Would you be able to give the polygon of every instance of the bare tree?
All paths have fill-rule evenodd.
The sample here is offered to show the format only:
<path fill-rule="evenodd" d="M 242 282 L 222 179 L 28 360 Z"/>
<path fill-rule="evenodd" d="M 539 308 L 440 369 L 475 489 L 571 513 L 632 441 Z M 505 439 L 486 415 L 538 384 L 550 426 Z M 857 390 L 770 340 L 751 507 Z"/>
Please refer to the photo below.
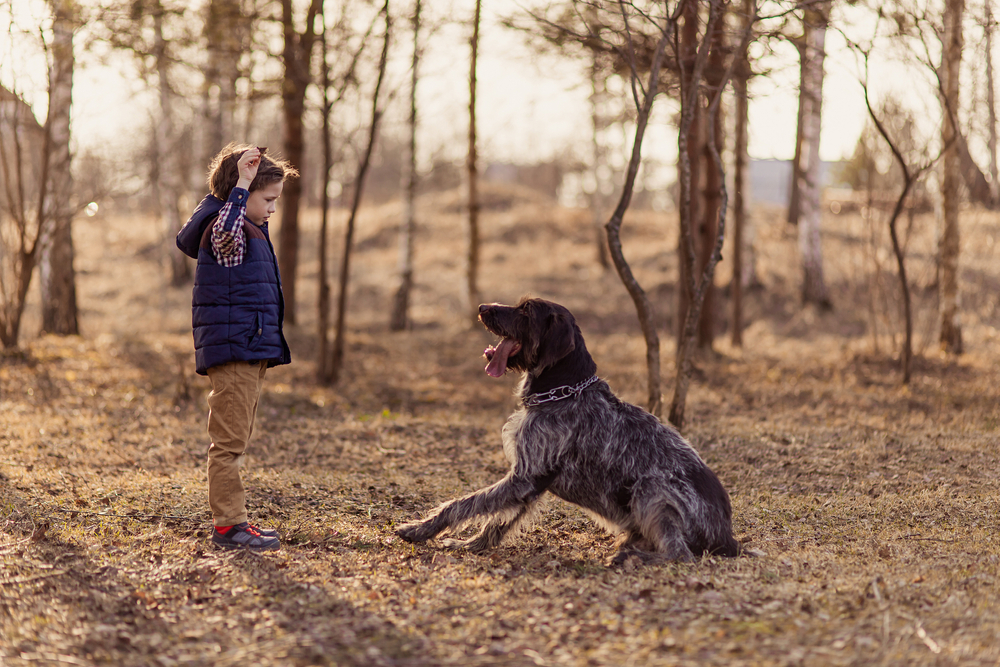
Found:
<path fill-rule="evenodd" d="M 682 267 L 679 282 L 687 303 L 686 316 L 681 316 L 684 326 L 678 337 L 677 376 L 670 420 L 682 425 L 684 406 L 691 373 L 691 355 L 697 343 L 704 301 L 721 254 L 725 213 L 728 201 L 720 152 L 721 121 L 718 116 L 721 94 L 732 74 L 732 58 L 726 65 L 724 56 L 730 48 L 719 33 L 727 4 L 726 0 L 680 0 L 671 11 L 669 3 L 618 2 L 618 17 L 614 17 L 605 5 L 577 0 L 552 17 L 532 14 L 539 34 L 557 47 L 571 43 L 592 51 L 610 55 L 611 70 L 629 78 L 638 113 L 636 139 L 619 204 L 607 226 L 609 247 L 614 265 L 635 304 L 646 343 L 649 384 L 648 407 L 653 413 L 661 412 L 659 338 L 653 324 L 652 307 L 622 255 L 618 230 L 631 196 L 638 165 L 641 140 L 649 114 L 642 111 L 658 89 L 681 97 L 681 121 L 678 129 L 681 237 L 679 252 Z M 695 241 L 696 227 L 703 224 L 709 204 L 716 217 L 708 222 L 713 230 L 710 240 L 699 249 Z M 670 57 L 663 57 L 663 35 L 667 35 Z M 652 74 L 643 90 L 638 72 Z M 706 184 L 712 184 L 713 192 L 706 205 Z M 705 264 L 695 270 L 700 256 Z"/>
<path fill-rule="evenodd" d="M 156 184 L 160 214 L 162 218 L 165 236 L 172 239 L 180 229 L 183 221 L 179 207 L 179 199 L 183 188 L 179 163 L 180 149 L 177 139 L 174 104 L 175 94 L 170 80 L 173 67 L 173 59 L 169 51 L 168 42 L 164 35 L 164 21 L 167 11 L 161 0 L 152 0 L 150 7 L 153 29 L 153 54 L 158 82 L 160 117 L 154 131 L 155 145 L 154 149 Z M 171 285 L 176 286 L 186 285 L 190 280 L 193 273 L 186 256 L 174 244 L 170 242 L 168 253 L 171 272 Z"/>
<path fill-rule="evenodd" d="M 50 141 L 51 155 L 49 164 L 50 190 L 54 195 L 51 202 L 52 224 L 42 228 L 40 244 L 39 279 L 42 297 L 42 329 L 47 332 L 62 335 L 77 335 L 79 331 L 72 233 L 74 210 L 70 146 L 70 112 L 74 66 L 73 37 L 78 20 L 77 8 L 73 0 L 48 0 L 53 17 L 49 69 L 49 107 L 47 123 Z"/>
<path fill-rule="evenodd" d="M 186 6 L 164 0 L 147 0 L 143 2 L 112 0 L 93 10 L 92 24 L 102 27 L 92 39 L 110 44 L 114 48 L 131 54 L 143 80 L 157 95 L 159 115 L 154 121 L 148 156 L 151 197 L 162 224 L 171 285 L 178 286 L 189 283 L 193 267 L 172 240 L 184 222 L 179 200 L 186 189 L 193 158 L 204 158 L 202 154 L 185 149 L 182 143 L 185 128 L 183 109 L 186 97 L 181 85 L 193 69 L 200 66 L 195 56 L 185 53 L 185 49 L 194 44 L 191 20 Z"/>
<path fill-rule="evenodd" d="M 50 218 L 49 189 L 49 171 L 51 140 L 50 123 L 39 126 L 30 107 L 16 94 L 0 86 L 0 178 L 3 188 L 0 198 L 4 207 L 0 214 L 0 327 L 0 343 L 5 348 L 16 348 L 19 340 L 20 327 L 31 279 L 37 262 L 40 237 Z"/>
<path fill-rule="evenodd" d="M 476 104 L 479 33 L 481 14 L 481 0 L 476 0 L 470 44 L 471 49 L 469 83 L 469 121 L 468 150 L 466 166 L 468 194 L 468 216 L 466 272 L 466 304 L 467 314 L 475 321 L 477 317 L 479 301 L 478 277 L 480 250 L 479 219 L 480 206 L 478 190 L 478 166 L 476 124 Z"/>
<path fill-rule="evenodd" d="M 331 288 L 329 279 L 328 244 L 330 201 L 330 186 L 335 157 L 332 141 L 333 130 L 331 120 L 335 106 L 343 100 L 347 90 L 357 86 L 357 68 L 374 29 L 379 15 L 374 16 L 366 32 L 359 38 L 357 47 L 352 49 L 349 44 L 355 18 L 349 4 L 344 3 L 336 23 L 325 11 L 323 15 L 323 30 L 320 36 L 322 53 L 321 61 L 323 172 L 321 200 L 321 220 L 318 244 L 319 270 L 318 311 L 318 331 L 317 380 L 325 385 L 334 381 L 334 372 L 331 361 L 329 334 Z M 331 58 L 347 64 L 335 77 L 331 75 Z M 341 42 L 335 51 L 330 42 L 334 34 L 339 35 Z"/>
<path fill-rule="evenodd" d="M 714 120 L 719 111 L 723 90 L 732 76 L 735 60 L 731 61 L 719 78 L 712 77 L 707 115 L 710 120 L 707 124 L 709 134 L 707 138 L 712 165 L 718 175 L 719 199 L 714 244 L 700 276 L 692 271 L 680 287 L 688 292 L 690 305 L 685 316 L 683 331 L 678 340 L 677 366 L 675 383 L 668 419 L 678 430 L 684 427 L 686 401 L 692 370 L 692 356 L 697 343 L 698 328 L 706 291 L 713 281 L 715 268 L 720 259 L 724 238 L 728 199 L 724 168 L 715 135 L 717 124 Z M 688 158 L 695 111 L 700 105 L 701 86 L 713 48 L 726 48 L 715 33 L 721 30 L 726 6 L 725 0 L 708 0 L 708 17 L 699 41 L 688 43 L 697 45 L 690 68 L 682 68 L 681 105 L 681 119 L 678 133 L 681 194 L 680 218 L 681 240 L 679 251 L 685 255 L 689 266 L 696 266 L 695 219 L 692 215 L 693 183 L 691 164 Z M 745 27 L 737 52 L 745 48 L 756 20 L 756 10 Z"/>
<path fill-rule="evenodd" d="M 936 163 L 943 153 L 951 145 L 945 145 L 939 154 L 916 165 L 905 156 L 899 135 L 894 137 L 888 124 L 882 116 L 872 105 L 869 86 L 869 64 L 871 53 L 871 47 L 866 48 L 856 44 L 850 44 L 863 58 L 864 66 L 864 75 L 861 81 L 868 113 L 879 134 L 889 147 L 902 175 L 903 183 L 890 215 L 888 226 L 894 256 L 896 261 L 904 314 L 904 341 L 900 356 L 903 384 L 909 384 L 911 377 L 913 350 L 913 321 L 911 293 L 907 277 L 904 248 L 900 242 L 897 223 L 904 209 L 905 204 L 916 183 Z M 912 131 L 912 127 L 905 127 L 899 134 L 907 135 Z"/>
<path fill-rule="evenodd" d="M 802 299 L 805 304 L 815 304 L 826 311 L 833 307 L 824 277 L 821 239 L 820 232 L 822 217 L 821 198 L 821 160 L 819 155 L 825 54 L 825 39 L 827 30 L 829 6 L 819 3 L 807 5 L 804 11 L 805 43 L 802 52 L 804 60 L 800 94 L 802 109 L 802 150 L 799 167 L 799 212 L 798 237 L 803 276 Z"/>
<path fill-rule="evenodd" d="M 998 147 L 996 101 L 994 78 L 994 69 L 992 53 L 993 45 L 993 37 L 997 24 L 992 12 L 992 0 L 985 0 L 984 5 L 984 15 L 983 24 L 985 43 L 987 102 L 987 141 L 989 152 L 989 163 L 991 200 L 995 202 L 1000 200 L 1000 170 L 997 153 Z"/>
<path fill-rule="evenodd" d="M 945 351 L 959 355 L 963 350 L 959 294 L 959 263 L 960 245 L 959 216 L 961 175 L 957 143 L 959 132 L 956 119 L 960 92 L 959 76 L 963 45 L 962 19 L 964 11 L 964 0 L 948 0 L 944 7 L 940 73 L 942 94 L 942 104 L 946 111 L 941 127 L 941 142 L 945 146 L 941 184 L 942 210 L 942 230 L 939 243 L 939 272 L 940 344 Z"/>
<path fill-rule="evenodd" d="M 328 274 L 328 235 L 330 202 L 329 191 L 333 159 L 330 118 L 332 106 L 329 98 L 330 92 L 330 71 L 327 46 L 327 16 L 324 10 L 322 16 L 325 27 L 320 37 L 321 41 L 322 128 L 323 160 L 323 171 L 321 201 L 321 221 L 318 246 L 319 264 L 318 291 L 318 331 L 317 380 L 325 383 L 331 381 L 331 372 L 328 364 L 330 285 Z"/>
<path fill-rule="evenodd" d="M 202 91 L 202 119 L 205 124 L 204 145 L 202 149 L 202 164 L 208 164 L 224 145 L 239 135 L 236 127 L 237 83 L 242 74 L 241 59 L 246 48 L 252 18 L 242 11 L 239 0 L 208 0 L 204 7 L 204 40 L 206 48 L 206 58 Z"/>
<path fill-rule="evenodd" d="M 731 285 L 733 317 L 731 339 L 734 346 L 742 346 L 743 318 L 744 254 L 744 233 L 748 225 L 749 203 L 748 107 L 748 84 L 751 74 L 751 68 L 748 51 L 749 40 L 743 40 L 743 48 L 736 52 L 735 57 L 733 82 L 735 115 L 734 124 L 733 170 L 734 174 L 734 228 L 732 256 L 733 260 Z M 741 33 L 750 33 L 754 19 L 754 0 L 742 0 L 739 12 L 739 28 Z"/>
<path fill-rule="evenodd" d="M 306 91 L 312 80 L 311 64 L 313 48 L 317 38 L 316 19 L 322 8 L 322 0 L 311 0 L 306 15 L 303 32 L 299 32 L 296 26 L 293 0 L 281 0 L 281 15 L 283 34 L 283 52 L 284 75 L 281 88 L 284 125 L 284 157 L 303 174 L 305 165 L 304 115 Z M 289 180 L 284 189 L 278 252 L 278 261 L 281 274 L 285 301 L 285 320 L 290 324 L 295 324 L 297 319 L 296 304 L 299 237 L 299 213 L 301 202 L 303 178 Z"/>
<path fill-rule="evenodd" d="M 340 271 L 340 280 L 337 307 L 337 320 L 330 361 L 330 382 L 337 383 L 343 366 L 345 342 L 345 328 L 348 287 L 350 272 L 350 261 L 357 215 L 363 193 L 365 178 L 369 168 L 383 110 L 380 105 L 380 94 L 386 72 L 391 35 L 391 21 L 389 0 L 386 0 L 380 13 L 384 18 L 385 28 L 376 84 L 372 97 L 372 111 L 366 147 L 360 161 L 354 183 L 354 190 L 350 214 L 346 225 L 343 254 Z"/>
<path fill-rule="evenodd" d="M 622 50 L 630 66 L 632 91 L 637 110 L 635 134 L 630 158 L 620 198 L 606 226 L 608 245 L 613 265 L 635 305 L 646 344 L 647 378 L 647 409 L 658 417 L 662 408 L 659 335 L 656 330 L 652 306 L 645 292 L 636 279 L 623 253 L 620 233 L 625 213 L 630 203 L 641 160 L 642 143 L 654 100 L 659 91 L 660 71 L 666 50 L 676 26 L 676 16 L 662 17 L 657 27 L 660 31 L 645 87 L 641 86 L 628 14 L 625 5 L 620 3 L 627 43 Z"/>
<path fill-rule="evenodd" d="M 799 90 L 795 144 L 793 157 L 791 165 L 791 173 L 788 208 L 786 214 L 786 221 L 793 226 L 797 226 L 800 218 L 800 204 L 801 198 L 800 183 L 804 177 L 802 163 L 804 136 L 804 114 L 807 104 L 806 97 L 801 93 L 808 88 L 807 76 L 808 56 L 806 51 L 805 24 L 803 24 L 803 34 L 789 39 L 796 48 L 799 58 Z"/>
<path fill-rule="evenodd" d="M 400 231 L 398 268 L 399 276 L 399 284 L 392 303 L 389 326 L 392 331 L 400 331 L 406 329 L 409 324 L 410 296 L 413 284 L 414 237 L 416 229 L 416 195 L 418 184 L 417 159 L 417 125 L 418 115 L 417 98 L 418 74 L 420 55 L 421 0 L 414 0 L 414 6 L 411 18 L 411 27 L 413 35 L 413 51 L 411 63 L 410 80 L 409 117 L 408 121 L 409 141 L 404 188 L 404 217 Z"/>

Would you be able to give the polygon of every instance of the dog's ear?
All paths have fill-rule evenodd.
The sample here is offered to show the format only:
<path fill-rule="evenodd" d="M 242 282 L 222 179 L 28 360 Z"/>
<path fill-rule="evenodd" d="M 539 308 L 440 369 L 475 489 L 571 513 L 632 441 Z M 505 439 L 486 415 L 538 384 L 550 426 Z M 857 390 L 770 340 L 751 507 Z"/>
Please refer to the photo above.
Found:
<path fill-rule="evenodd" d="M 538 360 L 536 366 L 539 370 L 550 366 L 566 356 L 575 349 L 575 328 L 572 318 L 565 313 L 557 312 L 552 312 L 547 315 L 546 320 L 538 346 Z"/>

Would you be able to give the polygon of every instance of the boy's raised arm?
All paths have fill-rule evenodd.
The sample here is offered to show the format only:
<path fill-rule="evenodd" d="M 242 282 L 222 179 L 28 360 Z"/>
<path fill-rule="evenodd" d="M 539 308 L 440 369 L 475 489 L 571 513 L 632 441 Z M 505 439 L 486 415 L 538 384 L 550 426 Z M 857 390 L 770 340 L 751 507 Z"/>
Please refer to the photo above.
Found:
<path fill-rule="evenodd" d="M 236 266 L 242 263 L 245 252 L 245 237 L 243 229 L 247 200 L 249 196 L 249 188 L 257 173 L 260 162 L 260 150 L 255 147 L 247 150 L 238 161 L 239 178 L 213 227 L 211 242 L 214 256 L 220 265 L 228 267 Z"/>

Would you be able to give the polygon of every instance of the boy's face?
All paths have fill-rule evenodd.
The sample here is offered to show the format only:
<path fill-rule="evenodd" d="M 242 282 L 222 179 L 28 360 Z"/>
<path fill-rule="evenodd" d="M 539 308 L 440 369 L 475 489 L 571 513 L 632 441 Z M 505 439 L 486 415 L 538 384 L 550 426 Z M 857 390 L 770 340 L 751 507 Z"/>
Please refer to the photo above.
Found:
<path fill-rule="evenodd" d="M 263 187 L 250 193 L 247 201 L 246 210 L 246 216 L 251 222 L 257 226 L 262 226 L 276 210 L 276 201 L 281 195 L 283 188 L 283 182 L 277 181 Z"/>

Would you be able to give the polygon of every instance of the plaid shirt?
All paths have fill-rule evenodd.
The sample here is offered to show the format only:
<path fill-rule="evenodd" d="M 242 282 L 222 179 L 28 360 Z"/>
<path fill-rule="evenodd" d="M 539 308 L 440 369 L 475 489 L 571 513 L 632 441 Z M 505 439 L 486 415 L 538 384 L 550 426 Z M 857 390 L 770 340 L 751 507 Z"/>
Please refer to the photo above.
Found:
<path fill-rule="evenodd" d="M 245 235 L 243 227 L 245 222 L 246 202 L 249 196 L 249 192 L 242 188 L 234 187 L 227 201 L 221 210 L 212 230 L 211 243 L 213 252 L 218 263 L 225 267 L 237 266 L 243 262 L 246 244 Z"/>

